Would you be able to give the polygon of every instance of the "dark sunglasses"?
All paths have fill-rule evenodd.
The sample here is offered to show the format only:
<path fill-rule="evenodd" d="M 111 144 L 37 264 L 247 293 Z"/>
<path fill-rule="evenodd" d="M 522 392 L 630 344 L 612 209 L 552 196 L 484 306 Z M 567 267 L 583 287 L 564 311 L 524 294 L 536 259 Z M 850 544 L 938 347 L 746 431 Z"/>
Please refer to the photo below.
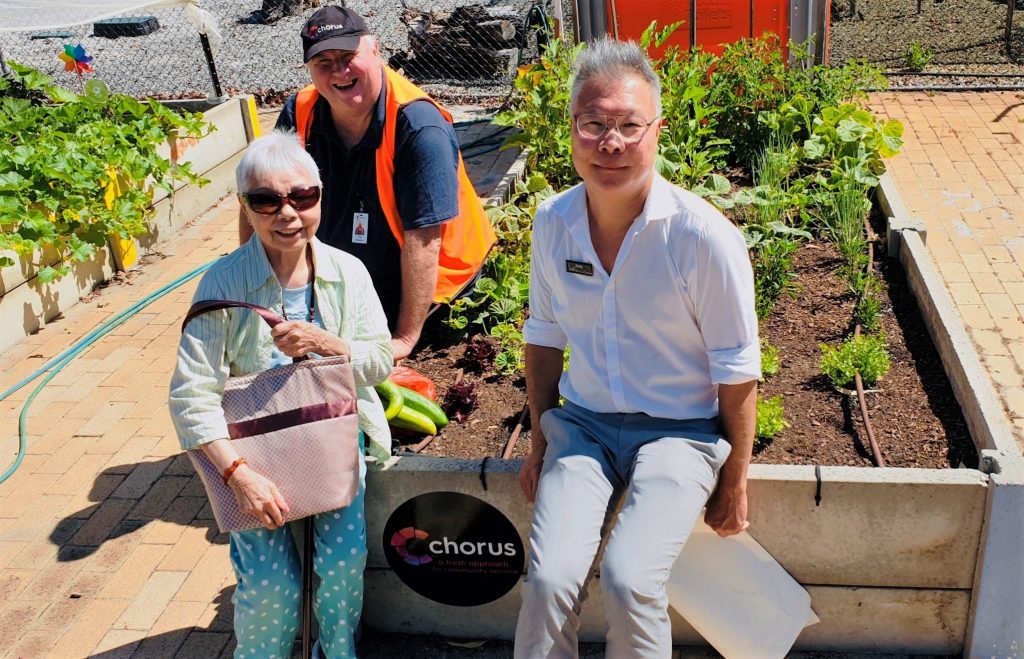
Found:
<path fill-rule="evenodd" d="M 318 185 L 291 190 L 287 195 L 279 195 L 275 193 L 263 192 L 244 193 L 241 196 L 251 210 L 261 214 L 271 214 L 279 212 L 286 201 L 297 211 L 302 211 L 310 209 L 320 201 L 321 189 Z"/>

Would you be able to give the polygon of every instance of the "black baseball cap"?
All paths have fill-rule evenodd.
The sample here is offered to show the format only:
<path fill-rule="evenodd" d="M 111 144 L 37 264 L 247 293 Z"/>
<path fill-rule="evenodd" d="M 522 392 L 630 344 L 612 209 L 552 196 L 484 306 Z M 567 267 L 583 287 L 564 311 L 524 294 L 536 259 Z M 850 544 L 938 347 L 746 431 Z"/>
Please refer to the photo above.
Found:
<path fill-rule="evenodd" d="M 304 62 L 308 62 L 314 56 L 326 50 L 343 50 L 354 51 L 358 49 L 360 37 L 371 34 L 363 18 L 357 13 L 347 8 L 334 6 L 327 6 L 318 10 L 306 21 L 301 32 L 304 54 Z"/>

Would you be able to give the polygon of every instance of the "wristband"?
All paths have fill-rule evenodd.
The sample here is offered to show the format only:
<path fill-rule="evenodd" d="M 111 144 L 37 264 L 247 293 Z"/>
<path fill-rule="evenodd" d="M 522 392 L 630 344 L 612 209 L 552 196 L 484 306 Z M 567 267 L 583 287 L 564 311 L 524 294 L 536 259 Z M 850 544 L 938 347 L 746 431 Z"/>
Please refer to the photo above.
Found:
<path fill-rule="evenodd" d="M 237 468 L 246 463 L 245 457 L 238 457 L 230 466 L 225 469 L 222 475 L 222 479 L 226 487 Z"/>

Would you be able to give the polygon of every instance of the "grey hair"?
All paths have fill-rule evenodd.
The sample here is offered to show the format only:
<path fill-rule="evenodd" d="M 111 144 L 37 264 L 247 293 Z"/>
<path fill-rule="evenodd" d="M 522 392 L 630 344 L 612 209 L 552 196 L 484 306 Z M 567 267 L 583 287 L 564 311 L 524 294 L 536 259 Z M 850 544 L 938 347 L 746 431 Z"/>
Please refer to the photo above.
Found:
<path fill-rule="evenodd" d="M 656 110 L 656 115 L 661 115 L 661 84 L 647 57 L 637 43 L 630 41 L 619 41 L 605 36 L 590 43 L 577 57 L 574 63 L 571 87 L 570 106 L 574 105 L 584 85 L 591 80 L 613 80 L 626 75 L 636 75 L 648 83 Z"/>
<path fill-rule="evenodd" d="M 294 131 L 287 130 L 275 130 L 253 141 L 248 147 L 236 169 L 236 180 L 239 193 L 246 193 L 261 180 L 271 175 L 282 172 L 299 170 L 308 175 L 314 184 L 318 186 L 322 185 L 318 167 L 312 157 L 303 147 Z"/>

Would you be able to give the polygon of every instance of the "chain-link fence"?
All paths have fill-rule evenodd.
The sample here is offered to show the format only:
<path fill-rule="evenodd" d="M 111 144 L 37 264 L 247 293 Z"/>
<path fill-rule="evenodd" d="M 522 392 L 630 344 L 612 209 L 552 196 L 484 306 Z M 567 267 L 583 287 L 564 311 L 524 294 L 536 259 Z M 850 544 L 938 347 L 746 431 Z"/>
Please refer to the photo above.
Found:
<path fill-rule="evenodd" d="M 857 58 L 867 59 L 892 73 L 897 83 L 902 78 L 936 75 L 979 79 L 1012 76 L 1022 83 L 1024 74 L 1024 0 L 1010 0 L 1017 5 L 1008 5 L 1006 0 L 833 0 L 830 57 L 832 63 L 839 64 Z"/>
<path fill-rule="evenodd" d="M 346 5 L 363 15 L 378 38 L 385 59 L 442 101 L 488 105 L 508 96 L 518 63 L 535 57 L 545 21 L 557 14 L 555 3 L 564 5 L 563 16 L 571 20 L 570 0 L 349 0 Z M 214 88 L 200 36 L 181 8 L 173 6 L 74 27 L 31 32 L 0 32 L 0 53 L 7 59 L 26 64 L 55 76 L 60 83 L 75 89 L 80 83 L 75 73 L 66 73 L 58 57 L 64 44 L 81 44 L 94 59 L 95 73 L 87 75 L 102 80 L 111 90 L 135 96 L 176 97 L 205 97 L 213 94 Z M 310 79 L 302 63 L 300 28 L 319 0 L 207 0 L 201 5 L 216 17 L 223 40 L 213 48 L 213 60 L 223 93 L 253 93 L 261 103 L 274 105 Z M 571 38 L 571 22 L 566 34 Z"/>

